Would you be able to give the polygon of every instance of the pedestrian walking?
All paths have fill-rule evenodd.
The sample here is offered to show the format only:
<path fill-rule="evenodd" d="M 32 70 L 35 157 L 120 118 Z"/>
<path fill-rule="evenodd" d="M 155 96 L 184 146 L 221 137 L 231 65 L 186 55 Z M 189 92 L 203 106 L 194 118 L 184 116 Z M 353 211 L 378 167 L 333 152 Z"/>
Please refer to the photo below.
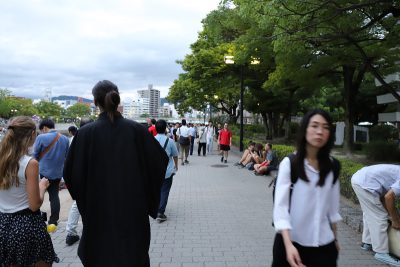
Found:
<path fill-rule="evenodd" d="M 92 90 L 95 105 L 99 108 L 101 113 L 96 121 L 86 125 L 79 130 L 72 143 L 65 163 L 64 176 L 68 189 L 72 197 L 76 202 L 82 217 L 83 227 L 82 234 L 78 249 L 78 254 L 84 266 L 139 266 L 150 266 L 149 259 L 150 231 L 149 216 L 156 219 L 160 200 L 160 191 L 165 175 L 168 159 L 164 150 L 144 126 L 131 120 L 124 119 L 117 109 L 120 102 L 118 87 L 110 81 L 105 80 L 97 83 Z"/>
<path fill-rule="evenodd" d="M 165 175 L 165 178 L 162 185 L 161 190 L 160 202 L 158 210 L 157 219 L 158 222 L 162 222 L 167 220 L 167 216 L 165 215 L 165 211 L 168 201 L 169 194 L 173 181 L 173 177 L 176 173 L 178 169 L 178 151 L 175 144 L 172 139 L 171 139 L 165 134 L 166 130 L 166 125 L 167 125 L 165 120 L 158 120 L 155 125 L 156 130 L 158 134 L 155 137 L 160 144 L 163 148 L 169 158 L 169 160 Z"/>
<path fill-rule="evenodd" d="M 209 121 L 207 126 L 206 127 L 207 148 L 207 154 L 211 154 L 213 150 L 213 145 L 214 139 L 213 141 L 215 134 L 215 128 L 212 123 L 213 122 Z"/>
<path fill-rule="evenodd" d="M 36 137 L 36 126 L 30 117 L 20 116 L 12 119 L 8 125 L 8 129 L 0 145 L 0 266 L 51 266 L 53 262 L 59 261 L 54 251 L 53 245 L 50 236 L 46 230 L 46 224 L 42 217 L 39 209 L 43 202 L 45 192 L 49 185 L 49 181 L 45 178 L 39 179 L 39 164 L 35 159 L 28 155 L 29 147 L 33 145 Z"/>
<path fill-rule="evenodd" d="M 224 127 L 220 132 L 218 136 L 218 143 L 220 151 L 221 156 L 221 162 L 227 163 L 228 155 L 228 153 L 232 144 L 232 133 L 228 128 L 228 124 L 226 123 L 225 122 Z"/>
<path fill-rule="evenodd" d="M 389 226 L 388 220 L 390 215 L 391 227 L 400 231 L 400 215 L 396 208 L 395 201 L 400 195 L 400 166 L 391 164 L 379 164 L 362 168 L 353 175 L 351 180 L 352 186 L 359 200 L 363 214 L 363 224 L 362 243 L 361 248 L 367 250 L 375 252 L 374 258 L 382 262 L 396 266 L 400 266 L 400 261 L 389 254 L 388 228 Z"/>
<path fill-rule="evenodd" d="M 185 119 L 182 119 L 182 123 L 181 127 L 177 130 L 178 140 L 179 145 L 180 147 L 180 151 L 181 165 L 187 164 L 189 163 L 188 159 L 189 153 L 189 149 L 191 145 L 191 141 L 189 128 L 186 126 L 187 124 Z"/>
<path fill-rule="evenodd" d="M 193 155 L 194 144 L 196 137 L 196 130 L 195 126 L 191 123 L 189 125 L 189 135 L 191 140 L 190 147 L 190 153 L 188 154 Z"/>
<path fill-rule="evenodd" d="M 273 218 L 276 234 L 273 247 L 273 267 L 324 266 L 337 266 L 339 246 L 337 241 L 336 224 L 341 218 L 339 211 L 339 200 L 340 196 L 339 183 L 334 177 L 334 161 L 330 156 L 330 152 L 333 145 L 334 136 L 332 132 L 332 121 L 330 115 L 325 111 L 316 109 L 307 113 L 303 118 L 299 130 L 297 144 L 297 151 L 293 158 L 293 165 L 289 157 L 285 157 L 280 164 L 275 190 L 275 196 Z"/>
<path fill-rule="evenodd" d="M 74 200 L 69 211 L 68 218 L 66 226 L 66 230 L 67 234 L 66 239 L 66 243 L 69 247 L 70 246 L 76 243 L 80 238 L 77 231 L 78 223 L 80 215 L 79 210 L 77 206 L 76 201 Z M 93 122 L 93 119 L 89 118 L 82 118 L 80 122 L 80 123 L 79 127 L 82 128 L 85 124 Z M 71 141 L 72 143 L 73 138 L 73 136 Z"/>
<path fill-rule="evenodd" d="M 199 135 L 198 142 L 198 156 L 200 156 L 202 150 L 202 155 L 205 156 L 206 156 L 206 143 L 207 143 L 205 127 L 202 124 L 199 128 L 198 126 L 198 137 Z"/>
<path fill-rule="evenodd" d="M 48 231 L 51 232 L 55 231 L 58 224 L 60 209 L 59 188 L 61 180 L 63 176 L 63 169 L 64 163 L 69 147 L 69 139 L 65 136 L 55 130 L 55 125 L 53 120 L 49 119 L 45 119 L 40 122 L 39 127 L 41 134 L 37 136 L 34 146 L 33 156 L 39 161 L 39 169 L 40 177 L 46 177 L 49 181 L 50 185 L 47 189 L 49 196 L 51 213 L 48 222 Z"/>

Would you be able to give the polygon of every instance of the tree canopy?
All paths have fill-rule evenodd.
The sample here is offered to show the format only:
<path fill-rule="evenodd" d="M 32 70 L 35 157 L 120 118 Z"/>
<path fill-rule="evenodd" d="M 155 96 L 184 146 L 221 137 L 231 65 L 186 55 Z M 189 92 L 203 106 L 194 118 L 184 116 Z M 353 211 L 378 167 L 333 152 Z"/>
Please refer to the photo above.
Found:
<path fill-rule="evenodd" d="M 376 113 L 386 107 L 378 107 L 374 101 L 376 95 L 388 92 L 400 100 L 397 94 L 398 82 L 385 80 L 386 76 L 400 71 L 400 48 L 398 44 L 400 29 L 400 2 L 393 0 L 362 0 L 354 1 L 336 0 L 330 1 L 308 0 L 267 0 L 263 1 L 241 0 L 222 1 L 219 8 L 209 13 L 203 21 L 203 30 L 199 33 L 197 41 L 191 45 L 191 53 L 176 62 L 181 65 L 184 72 L 175 80 L 168 97 L 175 103 L 181 112 L 188 111 L 192 108 L 201 109 L 208 104 L 228 114 L 234 122 L 237 118 L 236 110 L 239 103 L 241 80 L 246 88 L 244 105 L 245 109 L 263 116 L 268 136 L 273 137 L 280 136 L 283 124 L 287 136 L 291 116 L 302 113 L 311 108 L 319 107 L 328 110 L 338 120 L 344 120 L 346 124 L 346 149 L 351 150 L 353 134 L 352 129 L 353 124 L 366 119 L 376 121 Z M 223 62 L 226 55 L 234 56 L 234 65 L 228 65 Z M 254 66 L 249 63 L 256 58 L 260 63 Z M 371 107 L 369 112 L 365 105 Z"/>

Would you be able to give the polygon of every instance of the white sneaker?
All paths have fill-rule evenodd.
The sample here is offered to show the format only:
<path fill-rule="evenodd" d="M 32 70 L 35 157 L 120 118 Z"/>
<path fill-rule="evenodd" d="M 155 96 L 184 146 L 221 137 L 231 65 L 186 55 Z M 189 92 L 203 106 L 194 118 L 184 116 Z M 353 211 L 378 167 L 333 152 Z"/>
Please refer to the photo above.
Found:
<path fill-rule="evenodd" d="M 375 253 L 374 259 L 375 258 L 377 260 L 390 265 L 395 266 L 400 266 L 400 260 L 395 258 L 391 256 L 387 253 Z"/>

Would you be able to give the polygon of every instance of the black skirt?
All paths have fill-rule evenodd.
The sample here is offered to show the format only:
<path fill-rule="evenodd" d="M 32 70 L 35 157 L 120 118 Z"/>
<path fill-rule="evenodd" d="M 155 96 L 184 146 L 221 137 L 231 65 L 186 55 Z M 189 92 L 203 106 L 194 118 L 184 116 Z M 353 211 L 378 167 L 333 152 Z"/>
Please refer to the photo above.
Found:
<path fill-rule="evenodd" d="M 33 212 L 27 209 L 14 213 L 0 213 L 0 267 L 3 263 L 6 266 L 12 265 L 25 266 L 29 266 L 39 261 L 43 261 L 47 263 L 60 262 L 54 250 L 51 238 L 46 229 L 46 224 L 43 220 L 39 211 Z"/>

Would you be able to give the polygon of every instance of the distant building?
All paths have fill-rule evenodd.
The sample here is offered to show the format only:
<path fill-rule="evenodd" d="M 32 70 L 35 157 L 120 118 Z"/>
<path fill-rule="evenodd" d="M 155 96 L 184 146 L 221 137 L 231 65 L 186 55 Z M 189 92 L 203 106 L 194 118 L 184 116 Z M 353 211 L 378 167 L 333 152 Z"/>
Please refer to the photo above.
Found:
<path fill-rule="evenodd" d="M 148 99 L 149 105 L 148 109 L 150 113 L 146 113 L 152 118 L 158 118 L 160 115 L 160 106 L 161 108 L 160 99 L 160 91 L 156 89 L 153 89 L 153 85 L 149 83 L 148 88 L 149 89 L 143 90 L 138 90 L 139 97 L 143 99 Z"/>
<path fill-rule="evenodd" d="M 64 109 L 67 109 L 77 103 L 79 102 L 76 100 L 52 100 L 54 101 L 52 102 L 57 104 Z"/>
<path fill-rule="evenodd" d="M 145 114 L 149 115 L 150 114 L 149 107 L 149 99 L 147 98 L 139 98 L 139 99 L 131 101 L 132 100 L 126 101 L 123 104 L 123 113 L 122 113 L 125 118 L 135 119 L 140 117 Z"/>

